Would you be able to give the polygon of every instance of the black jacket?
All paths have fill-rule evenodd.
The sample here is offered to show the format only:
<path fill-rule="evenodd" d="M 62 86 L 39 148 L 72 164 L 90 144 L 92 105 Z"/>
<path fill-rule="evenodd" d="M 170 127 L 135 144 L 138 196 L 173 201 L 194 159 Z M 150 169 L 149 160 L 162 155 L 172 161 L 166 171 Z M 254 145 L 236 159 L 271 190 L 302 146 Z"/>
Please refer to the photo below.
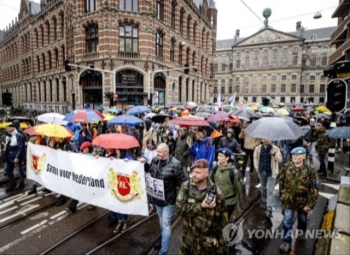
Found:
<path fill-rule="evenodd" d="M 241 147 L 240 146 L 236 139 L 233 137 L 229 138 L 226 136 L 221 138 L 217 147 L 218 149 L 222 148 L 226 148 L 230 149 L 233 153 L 238 153 L 238 154 L 242 153 Z"/>
<path fill-rule="evenodd" d="M 151 174 L 152 177 L 158 179 L 163 180 L 164 184 L 164 190 L 165 194 L 164 196 L 166 201 L 159 200 L 152 197 L 151 198 L 152 203 L 159 206 L 174 205 L 176 201 L 176 188 L 180 186 L 184 182 L 187 180 L 184 174 L 181 163 L 178 160 L 171 156 L 169 156 L 168 160 L 164 161 L 159 160 L 156 156 L 152 161 L 150 165 L 146 163 L 145 166 L 145 171 Z"/>

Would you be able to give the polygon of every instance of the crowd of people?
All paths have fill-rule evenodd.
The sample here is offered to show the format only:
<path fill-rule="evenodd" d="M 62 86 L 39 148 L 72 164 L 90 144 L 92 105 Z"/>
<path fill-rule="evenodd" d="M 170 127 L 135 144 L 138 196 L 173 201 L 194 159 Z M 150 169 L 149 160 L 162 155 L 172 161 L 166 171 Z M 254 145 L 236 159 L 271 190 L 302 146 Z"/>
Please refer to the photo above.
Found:
<path fill-rule="evenodd" d="M 294 212 L 298 213 L 298 228 L 306 230 L 307 213 L 315 206 L 318 192 L 319 177 L 326 177 L 334 168 L 329 160 L 326 167 L 325 158 L 330 149 L 346 149 L 348 142 L 328 138 L 325 134 L 326 130 L 333 127 L 325 118 L 315 120 L 312 115 L 298 116 L 304 119 L 306 123 L 301 123 L 300 119 L 294 118 L 298 124 L 310 126 L 310 131 L 297 140 L 273 141 L 252 137 L 244 131 L 255 119 L 245 119 L 238 122 L 230 120 L 211 123 L 211 127 L 181 127 L 168 124 L 172 116 L 165 117 L 163 123 L 155 123 L 145 115 L 141 114 L 144 123 L 135 127 L 108 125 L 102 121 L 95 123 L 70 123 L 66 126 L 75 134 L 69 138 L 45 137 L 38 135 L 29 137 L 19 129 L 19 122 L 15 121 L 7 127 L 6 147 L 4 160 L 6 173 L 10 181 L 7 191 L 20 190 L 25 187 L 25 175 L 22 163 L 25 163 L 25 146 L 27 142 L 51 147 L 50 148 L 87 154 L 97 158 L 102 157 L 126 160 L 138 160 L 145 165 L 145 172 L 163 183 L 164 191 L 164 200 L 157 197 L 150 197 L 149 202 L 154 205 L 159 217 L 161 233 L 161 240 L 157 245 L 161 254 L 167 254 L 171 236 L 171 221 L 174 209 L 178 211 L 184 220 L 181 250 L 181 254 L 226 254 L 227 248 L 221 232 L 229 222 L 242 216 L 244 211 L 243 185 L 247 177 L 258 177 L 261 188 L 261 209 L 265 210 L 267 218 L 271 218 L 274 209 L 273 192 L 275 185 L 279 184 L 280 198 L 285 209 L 283 225 L 285 232 L 293 227 Z M 92 145 L 92 140 L 103 133 L 118 133 L 134 136 L 139 142 L 139 147 L 127 150 L 119 149 L 117 144 L 115 149 L 105 149 Z M 109 226 L 117 225 L 113 230 L 114 234 L 128 230 L 128 215 L 111 211 Z M 78 201 L 73 198 L 65 209 L 69 215 L 76 212 Z M 286 235 L 280 249 L 287 253 L 291 248 L 291 237 Z M 307 164 L 310 158 L 317 155 L 321 163 L 317 173 L 311 164 Z M 239 172 L 233 156 L 240 155 L 244 157 L 243 170 Z M 216 197 L 208 205 L 207 200 L 213 186 L 217 187 Z M 61 195 L 56 203 L 57 207 L 66 204 L 68 197 Z M 340 116 L 337 126 L 348 126 L 346 116 Z M 221 132 L 223 136 L 216 138 L 210 138 L 210 134 L 215 130 Z M 20 179 L 17 184 L 13 174 L 15 167 L 18 171 Z M 35 183 L 27 194 L 35 194 L 38 184 Z M 96 206 L 90 205 L 87 210 L 93 210 Z M 45 187 L 44 192 L 51 192 L 49 187 Z M 246 170 L 249 165 L 249 171 L 246 177 Z"/>

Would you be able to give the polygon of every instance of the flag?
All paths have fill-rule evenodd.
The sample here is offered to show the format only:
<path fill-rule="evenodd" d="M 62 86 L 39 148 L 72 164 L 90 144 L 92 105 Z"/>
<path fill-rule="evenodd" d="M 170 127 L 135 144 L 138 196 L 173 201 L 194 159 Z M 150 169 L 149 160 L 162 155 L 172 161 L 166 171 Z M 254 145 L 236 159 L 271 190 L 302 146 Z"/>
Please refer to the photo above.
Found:
<path fill-rule="evenodd" d="M 210 134 L 210 138 L 214 139 L 215 138 L 223 136 L 224 135 L 220 132 L 214 129 L 211 135 Z"/>
<path fill-rule="evenodd" d="M 229 101 L 228 101 L 231 107 L 233 107 L 235 101 L 236 93 L 236 91 L 229 99 Z"/>

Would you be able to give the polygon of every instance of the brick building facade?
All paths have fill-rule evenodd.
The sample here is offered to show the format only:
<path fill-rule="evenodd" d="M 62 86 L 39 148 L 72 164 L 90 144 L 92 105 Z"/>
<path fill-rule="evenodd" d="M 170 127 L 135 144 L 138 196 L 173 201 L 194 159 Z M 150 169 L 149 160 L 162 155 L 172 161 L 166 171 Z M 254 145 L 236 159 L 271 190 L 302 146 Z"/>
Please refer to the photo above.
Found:
<path fill-rule="evenodd" d="M 107 95 L 117 92 L 118 96 L 117 105 L 157 103 L 162 104 L 174 104 L 189 101 L 209 101 L 209 87 L 214 79 L 213 64 L 216 48 L 216 28 L 217 12 L 213 0 L 129 0 L 42 0 L 40 4 L 26 0 L 22 0 L 19 15 L 4 31 L 4 37 L 0 44 L 0 54 L 2 61 L 0 68 L 0 84 L 2 92 L 12 92 L 14 106 L 21 105 L 28 109 L 61 112 L 83 107 L 87 102 L 97 107 L 110 105 Z M 196 66 L 197 72 L 190 70 L 189 74 L 171 69 L 183 68 L 186 63 L 190 66 Z M 78 66 L 67 73 L 64 67 L 65 59 Z M 92 66 L 102 71 L 91 71 L 81 66 Z M 149 87 L 147 71 L 151 74 Z M 152 99 L 148 102 L 148 93 Z"/>

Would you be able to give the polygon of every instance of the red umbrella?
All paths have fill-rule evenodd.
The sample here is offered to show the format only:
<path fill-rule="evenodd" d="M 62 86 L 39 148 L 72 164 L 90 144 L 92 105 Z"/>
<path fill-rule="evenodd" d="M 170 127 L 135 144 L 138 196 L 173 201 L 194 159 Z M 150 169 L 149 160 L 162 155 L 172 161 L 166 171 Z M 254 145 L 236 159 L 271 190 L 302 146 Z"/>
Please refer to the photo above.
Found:
<path fill-rule="evenodd" d="M 201 118 L 191 117 L 180 117 L 169 121 L 168 124 L 180 125 L 181 126 L 210 126 L 209 123 Z"/>
<path fill-rule="evenodd" d="M 207 120 L 208 122 L 212 122 L 225 121 L 230 117 L 230 114 L 226 112 L 219 112 L 215 114 L 210 116 Z"/>
<path fill-rule="evenodd" d="M 95 110 L 89 110 L 83 109 L 85 110 L 78 110 L 75 114 L 70 121 L 71 122 L 81 122 L 88 123 L 94 121 L 98 121 L 104 119 L 104 116 L 99 112 Z"/>
<path fill-rule="evenodd" d="M 31 127 L 23 131 L 25 133 L 29 135 L 30 136 L 41 136 L 41 134 L 35 131 L 34 127 Z"/>
<path fill-rule="evenodd" d="M 300 111 L 305 111 L 306 109 L 301 106 L 297 106 L 293 108 L 292 107 L 291 111 L 302 112 Z"/>
<path fill-rule="evenodd" d="M 132 136 L 123 134 L 110 133 L 108 134 L 102 134 L 97 137 L 93 140 L 92 145 L 96 145 L 106 149 L 126 149 L 135 148 L 140 146 L 138 141 L 137 140 L 137 139 Z"/>
<path fill-rule="evenodd" d="M 226 120 L 227 122 L 230 121 L 232 123 L 240 123 L 240 121 L 239 117 L 234 115 L 230 115 L 230 117 Z"/>

